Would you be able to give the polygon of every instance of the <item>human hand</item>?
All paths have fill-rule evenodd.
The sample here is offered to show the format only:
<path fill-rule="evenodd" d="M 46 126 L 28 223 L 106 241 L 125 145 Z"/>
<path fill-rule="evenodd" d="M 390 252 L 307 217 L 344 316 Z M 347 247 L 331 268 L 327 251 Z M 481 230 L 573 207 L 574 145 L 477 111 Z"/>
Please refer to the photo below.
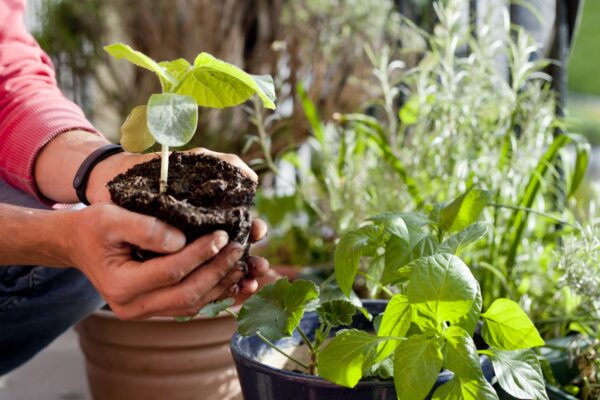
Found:
<path fill-rule="evenodd" d="M 159 153 L 149 153 L 145 154 L 122 152 L 111 156 L 101 161 L 93 168 L 90 174 L 86 191 L 86 196 L 91 204 L 103 202 L 111 202 L 111 198 L 107 186 L 108 182 L 118 175 L 125 172 L 137 164 L 145 162 L 159 156 Z M 196 148 L 182 152 L 186 154 L 205 154 L 213 156 L 229 163 L 238 168 L 248 177 L 258 183 L 258 177 L 255 172 L 236 155 L 216 152 L 203 148 Z"/>
<path fill-rule="evenodd" d="M 237 243 L 228 243 L 227 233 L 219 231 L 206 235 L 187 245 L 183 233 L 154 218 L 131 212 L 110 204 L 97 204 L 69 214 L 69 226 L 73 227 L 66 240 L 71 265 L 77 266 L 90 280 L 118 317 L 126 320 L 147 318 L 153 316 L 183 316 L 194 315 L 207 304 L 220 298 L 245 275 L 240 260 L 244 249 Z M 164 255 L 144 262 L 132 260 L 130 244 Z M 266 230 L 255 222 L 252 229 L 254 238 L 263 237 Z"/>

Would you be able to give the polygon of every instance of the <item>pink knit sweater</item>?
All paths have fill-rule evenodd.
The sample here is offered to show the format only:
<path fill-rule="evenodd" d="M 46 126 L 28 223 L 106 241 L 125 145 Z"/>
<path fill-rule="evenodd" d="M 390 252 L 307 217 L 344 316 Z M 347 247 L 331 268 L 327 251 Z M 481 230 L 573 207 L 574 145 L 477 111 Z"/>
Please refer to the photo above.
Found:
<path fill-rule="evenodd" d="M 58 134 L 75 129 L 96 132 L 79 107 L 65 98 L 57 86 L 51 61 L 26 30 L 23 21 L 25 0 L 0 0 L 0 179 L 39 198 L 33 175 L 33 168 L 36 157 L 42 147 Z"/>

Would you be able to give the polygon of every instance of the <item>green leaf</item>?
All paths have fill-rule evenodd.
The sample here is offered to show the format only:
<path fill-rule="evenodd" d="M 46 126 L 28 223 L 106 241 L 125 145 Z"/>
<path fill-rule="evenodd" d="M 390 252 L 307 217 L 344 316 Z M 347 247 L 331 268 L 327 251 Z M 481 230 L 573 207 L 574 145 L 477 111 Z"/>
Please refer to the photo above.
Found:
<path fill-rule="evenodd" d="M 379 237 L 379 231 L 377 227 L 372 225 L 367 225 L 356 230 L 350 231 L 342 236 L 336 248 L 334 256 L 334 263 L 336 279 L 340 288 L 344 294 L 348 296 L 351 290 L 358 270 L 360 259 L 364 251 Z"/>
<path fill-rule="evenodd" d="M 435 237 L 420 230 L 416 231 L 412 231 L 410 235 L 410 241 L 408 242 L 397 236 L 391 236 L 386 244 L 385 251 L 385 268 L 381 280 L 382 284 L 394 283 L 407 278 L 411 270 L 410 268 L 405 268 L 408 264 L 420 258 L 430 256 L 436 253 L 438 248 L 438 243 Z"/>
<path fill-rule="evenodd" d="M 502 298 L 496 300 L 485 313 L 481 314 L 483 321 L 482 335 L 487 344 L 493 347 L 504 350 L 515 350 L 529 348 L 539 346 L 543 346 L 544 342 L 534 325 L 526 314 L 517 303 L 508 299 Z"/>
<path fill-rule="evenodd" d="M 478 222 L 451 236 L 440 245 L 439 250 L 449 252 L 457 255 L 470 245 L 478 240 L 486 234 L 488 224 L 484 222 Z"/>
<path fill-rule="evenodd" d="M 147 123 L 149 131 L 156 140 L 163 145 L 172 146 L 182 146 L 191 140 L 194 135 L 196 129 L 198 118 L 198 108 L 195 102 L 191 97 L 167 93 L 155 94 L 150 97 L 147 110 Z"/>
<path fill-rule="evenodd" d="M 475 299 L 473 305 L 470 310 L 467 314 L 455 320 L 450 321 L 452 325 L 460 326 L 471 335 L 473 335 L 478 322 L 479 322 L 481 310 L 483 303 L 482 298 L 481 291 L 478 283 L 478 287 Z"/>
<path fill-rule="evenodd" d="M 433 395 L 432 400 L 498 400 L 498 396 L 491 385 L 485 379 L 481 380 L 465 380 L 457 376 L 455 376 L 436 390 Z"/>
<path fill-rule="evenodd" d="M 419 98 L 416 96 L 412 96 L 404 103 L 399 112 L 399 117 L 402 122 L 406 125 L 411 125 L 415 124 L 418 120 L 419 112 Z"/>
<path fill-rule="evenodd" d="M 228 298 L 223 300 L 210 303 L 200 310 L 199 313 L 207 316 L 213 318 L 217 316 L 220 313 L 233 305 L 236 300 L 232 298 Z"/>
<path fill-rule="evenodd" d="M 589 163 L 590 152 L 591 148 L 590 145 L 585 138 L 582 137 L 581 140 L 575 140 L 576 152 L 576 158 L 573 173 L 571 177 L 569 190 L 568 197 L 571 197 L 576 191 L 586 175 Z"/>
<path fill-rule="evenodd" d="M 381 380 L 388 380 L 393 378 L 393 357 L 388 357 L 383 360 L 368 367 L 364 374 L 365 377 L 375 377 Z"/>
<path fill-rule="evenodd" d="M 383 255 L 378 255 L 373 257 L 367 268 L 366 272 L 368 276 L 373 279 L 367 279 L 366 282 L 367 289 L 369 290 L 370 298 L 375 298 L 378 291 L 381 286 L 380 282 L 382 277 L 385 266 L 385 259 Z"/>
<path fill-rule="evenodd" d="M 130 113 L 121 127 L 121 134 L 120 143 L 127 152 L 140 153 L 152 146 L 155 142 L 154 138 L 149 132 L 147 124 L 146 105 L 142 105 L 134 108 Z"/>
<path fill-rule="evenodd" d="M 440 341 L 435 338 L 431 338 L 421 335 L 414 335 L 403 341 L 397 347 L 394 357 L 394 381 L 397 394 L 399 400 L 408 400 L 423 399 L 429 393 L 435 382 L 442 367 L 443 357 Z"/>
<path fill-rule="evenodd" d="M 328 302 L 322 303 L 317 310 L 320 322 L 323 324 L 329 324 L 333 326 L 350 325 L 352 322 L 353 317 L 356 313 L 356 309 L 354 305 L 348 301 L 344 300 L 334 300 Z"/>
<path fill-rule="evenodd" d="M 395 213 L 383 213 L 370 218 L 367 220 L 374 222 L 379 225 L 383 226 L 385 231 L 391 234 L 399 237 L 406 241 L 410 241 L 410 237 L 409 230 L 406 223 L 401 214 Z"/>
<path fill-rule="evenodd" d="M 457 326 L 450 326 L 445 332 L 445 336 L 447 343 L 445 348 L 446 352 L 444 363 L 444 367 L 462 378 L 466 380 L 478 380 L 485 379 L 480 366 L 480 361 L 476 346 L 468 332 Z"/>
<path fill-rule="evenodd" d="M 532 350 L 504 351 L 491 348 L 484 353 L 490 356 L 498 382 L 503 389 L 512 396 L 517 398 L 539 400 L 548 400 L 545 388 L 545 384 L 538 358 Z"/>
<path fill-rule="evenodd" d="M 378 332 L 378 336 L 383 336 L 404 337 L 408 331 L 411 323 L 412 315 L 412 308 L 405 295 L 397 294 L 392 297 L 388 303 L 384 312 L 383 317 Z M 381 361 L 393 353 L 400 342 L 391 340 L 380 344 L 376 361 Z"/>
<path fill-rule="evenodd" d="M 451 321 L 466 315 L 472 308 L 479 289 L 478 284 L 468 267 L 456 256 L 446 253 L 435 254 L 435 255 L 417 260 L 413 264 L 414 268 L 407 287 L 407 296 L 410 302 L 419 309 L 435 318 L 439 322 Z"/>
<path fill-rule="evenodd" d="M 329 282 L 321 287 L 320 298 L 320 304 L 324 303 L 329 302 L 336 300 L 343 300 L 348 301 L 357 308 L 362 308 L 362 303 L 360 299 L 353 290 L 350 292 L 349 296 L 346 296 L 335 282 Z"/>
<path fill-rule="evenodd" d="M 359 382 L 363 375 L 363 371 L 367 369 L 373 362 L 378 344 L 385 339 L 376 336 L 363 331 L 351 329 L 339 331 L 336 337 L 332 339 L 319 355 L 318 371 L 320 376 L 339 385 L 352 388 Z"/>
<path fill-rule="evenodd" d="M 491 198 L 491 192 L 482 189 L 478 187 L 472 187 L 463 194 L 458 197 L 442 210 L 440 214 L 440 219 L 439 228 L 445 232 L 450 232 L 461 231 L 476 221 L 485 207 L 489 202 Z"/>
<path fill-rule="evenodd" d="M 175 90 L 176 93 L 193 97 L 198 105 L 206 107 L 223 108 L 238 105 L 249 99 L 252 95 L 257 94 L 266 108 L 275 109 L 275 93 L 272 78 L 265 76 L 253 76 L 233 65 L 218 59 L 207 53 L 203 52 L 196 57 L 191 72 L 186 74 Z"/>
<path fill-rule="evenodd" d="M 269 340 L 276 341 L 284 337 L 291 336 L 303 315 L 305 308 L 318 299 L 319 293 L 318 287 L 312 281 L 298 280 L 291 283 L 285 277 L 275 283 L 267 285 L 244 303 L 238 315 L 238 330 L 242 336 L 248 336 L 260 332 Z"/>
<path fill-rule="evenodd" d="M 162 67 L 155 61 L 141 52 L 133 50 L 131 47 L 122 43 L 115 43 L 110 45 L 105 46 L 104 50 L 117 59 L 121 59 L 123 58 L 136 65 L 149 70 L 157 74 L 161 80 L 161 82 L 167 82 L 170 84 L 174 84 L 174 78 L 168 74 L 163 67 Z"/>
<path fill-rule="evenodd" d="M 183 78 L 185 74 L 191 70 L 192 68 L 189 62 L 182 58 L 171 61 L 163 61 L 158 63 L 161 67 L 165 69 L 172 77 L 179 81 Z"/>

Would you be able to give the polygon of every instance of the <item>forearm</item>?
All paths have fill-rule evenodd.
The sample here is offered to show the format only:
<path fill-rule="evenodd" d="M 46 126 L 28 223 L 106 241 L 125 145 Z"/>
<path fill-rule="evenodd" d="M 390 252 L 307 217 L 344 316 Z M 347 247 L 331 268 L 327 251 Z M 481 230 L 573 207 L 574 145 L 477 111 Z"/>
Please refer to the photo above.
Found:
<path fill-rule="evenodd" d="M 97 149 L 109 143 L 107 139 L 82 131 L 70 131 L 57 136 L 42 148 L 36 160 L 34 167 L 34 179 L 37 186 L 42 195 L 51 200 L 62 203 L 75 203 L 79 201 L 72 186 L 73 179 L 79 167 L 88 155 Z"/>
<path fill-rule="evenodd" d="M 49 211 L 24 208 L 0 203 L 0 266 L 5 265 L 41 265 L 57 267 L 71 267 L 68 255 L 68 239 L 67 235 L 70 230 L 73 211 Z"/>

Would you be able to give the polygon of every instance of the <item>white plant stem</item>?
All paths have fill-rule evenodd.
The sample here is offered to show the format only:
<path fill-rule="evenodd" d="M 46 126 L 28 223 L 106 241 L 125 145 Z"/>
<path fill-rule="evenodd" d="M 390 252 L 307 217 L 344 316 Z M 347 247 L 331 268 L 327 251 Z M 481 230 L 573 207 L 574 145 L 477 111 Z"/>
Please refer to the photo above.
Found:
<path fill-rule="evenodd" d="M 169 145 L 162 145 L 161 158 L 161 163 L 160 186 L 160 193 L 166 193 L 168 181 L 169 154 Z"/>

